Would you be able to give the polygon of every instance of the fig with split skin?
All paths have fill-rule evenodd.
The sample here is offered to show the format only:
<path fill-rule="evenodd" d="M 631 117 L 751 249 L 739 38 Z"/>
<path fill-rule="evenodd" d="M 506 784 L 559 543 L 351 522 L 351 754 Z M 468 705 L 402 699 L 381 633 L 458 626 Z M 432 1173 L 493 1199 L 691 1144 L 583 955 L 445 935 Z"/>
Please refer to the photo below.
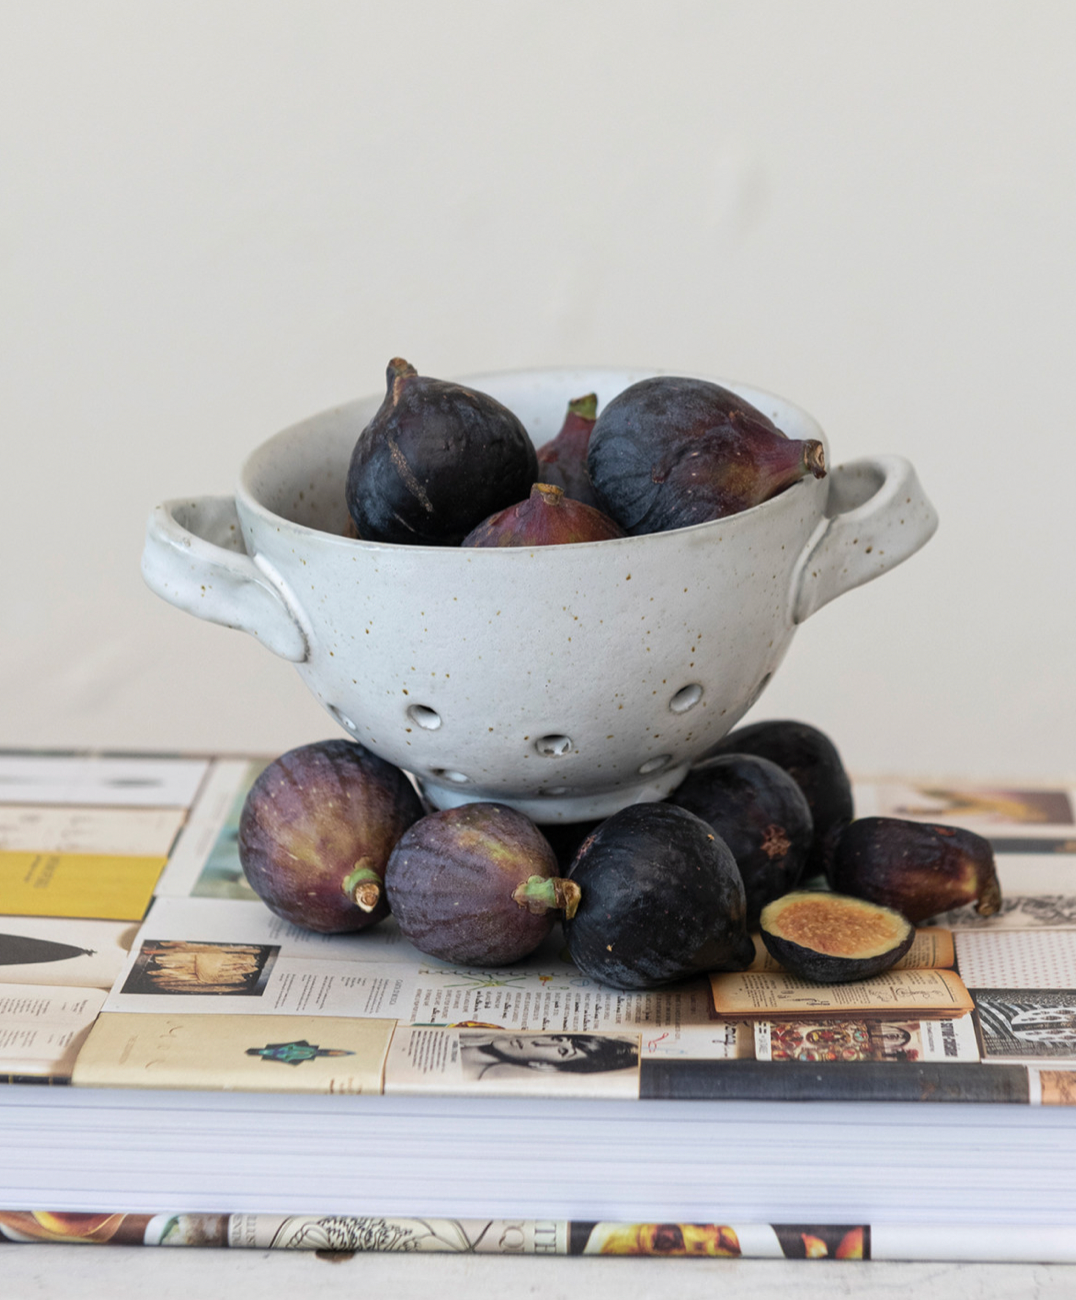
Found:
<path fill-rule="evenodd" d="M 359 539 L 417 545 L 455 546 L 486 517 L 524 498 L 537 477 L 536 451 L 518 417 L 492 397 L 463 385 L 422 376 L 405 360 L 395 357 L 387 367 L 387 394 L 377 413 L 356 440 L 346 479 L 346 502 Z"/>
<path fill-rule="evenodd" d="M 791 892 L 764 906 L 760 920 L 761 937 L 771 956 L 792 974 L 823 985 L 870 978 L 887 970 L 905 955 L 914 941 L 915 928 L 901 912 L 858 898 L 820 890 Z"/>
<path fill-rule="evenodd" d="M 963 828 L 884 817 L 864 817 L 853 821 L 840 835 L 829 874 L 833 889 L 893 908 L 917 924 L 945 911 L 974 903 L 977 914 L 987 918 L 1001 910 L 1001 893 L 992 846 L 985 838 Z"/>
<path fill-rule="evenodd" d="M 761 504 L 810 474 L 821 478 L 826 472 L 823 444 L 819 440 L 789 440 L 764 413 L 718 384 L 698 379 L 660 376 L 636 382 L 613 399 L 599 415 L 589 440 L 587 470 L 600 506 L 631 535 L 666 531 L 725 517 Z"/>
<path fill-rule="evenodd" d="M 398 838 L 424 813 L 418 794 L 402 771 L 352 740 L 336 739 L 295 747 L 269 764 L 256 779 L 244 803 L 237 832 L 240 862 L 251 888 L 275 914 L 303 928 L 328 933 L 363 930 L 383 919 L 389 910 L 383 885 L 386 862 Z"/>
<path fill-rule="evenodd" d="M 528 498 L 494 514 L 480 524 L 463 539 L 462 546 L 480 548 L 511 547 L 529 547 L 609 540 L 626 535 L 619 526 L 600 511 L 571 498 L 559 487 L 538 481 L 531 488 Z"/>
<path fill-rule="evenodd" d="M 748 754 L 727 753 L 697 764 L 667 800 L 694 813 L 708 823 L 733 853 L 745 887 L 748 929 L 755 929 L 763 906 L 799 885 L 812 841 L 813 826 L 808 802 L 794 779 L 770 760 Z"/>
<path fill-rule="evenodd" d="M 746 969 L 754 959 L 754 946 L 747 932 L 745 889 L 732 853 L 706 822 L 687 810 L 665 802 L 632 804 L 607 818 L 583 841 L 569 871 L 569 879 L 579 886 L 582 896 L 574 917 L 564 919 L 563 928 L 571 960 L 592 979 L 623 990 L 651 989 L 709 971 Z"/>
<path fill-rule="evenodd" d="M 797 782 L 809 805 L 813 826 L 813 837 L 803 878 L 827 874 L 838 837 L 854 816 L 852 785 L 838 750 L 828 735 L 816 727 L 794 720 L 778 719 L 763 721 L 735 729 L 707 752 L 704 761 L 713 756 L 734 753 L 752 754 L 775 763 Z"/>
<path fill-rule="evenodd" d="M 555 437 L 538 448 L 537 453 L 539 479 L 559 487 L 571 498 L 596 508 L 598 503 L 587 472 L 587 453 L 590 435 L 595 423 L 597 410 L 597 395 L 592 393 L 570 400 L 561 429 Z"/>
<path fill-rule="evenodd" d="M 560 876 L 555 854 L 536 825 L 516 809 L 494 802 L 477 802 L 428 814 L 408 829 L 393 850 L 386 867 L 386 887 L 392 911 L 404 936 L 424 954 L 461 965 L 502 966 L 529 956 L 549 934 L 560 915 L 572 915 L 579 900 L 579 887 Z"/>

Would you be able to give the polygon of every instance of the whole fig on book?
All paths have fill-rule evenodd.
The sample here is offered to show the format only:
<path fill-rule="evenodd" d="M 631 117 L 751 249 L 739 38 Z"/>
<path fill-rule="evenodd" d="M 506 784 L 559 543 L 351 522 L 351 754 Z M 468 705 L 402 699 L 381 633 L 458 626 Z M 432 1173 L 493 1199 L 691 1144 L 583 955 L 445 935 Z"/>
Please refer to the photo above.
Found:
<path fill-rule="evenodd" d="M 540 482 L 533 485 L 527 499 L 494 514 L 480 524 L 463 539 L 462 546 L 481 548 L 508 547 L 529 547 L 599 541 L 623 537 L 623 530 L 612 520 L 595 508 L 568 497 L 560 487 Z"/>
<path fill-rule="evenodd" d="M 605 820 L 583 841 L 569 870 L 569 879 L 579 886 L 582 896 L 575 916 L 564 920 L 563 927 L 571 961 L 596 981 L 626 990 L 650 989 L 703 972 L 746 969 L 755 957 L 754 946 L 746 928 L 746 902 L 743 883 L 733 855 L 708 824 L 693 813 L 668 803 L 631 804 Z"/>
<path fill-rule="evenodd" d="M 830 882 L 835 890 L 894 908 L 916 924 L 947 910 L 974 903 L 977 914 L 988 917 L 1001 910 L 1001 894 L 993 851 L 988 840 L 963 828 L 885 817 L 864 817 L 851 822 L 838 839 L 830 873 Z"/>
<path fill-rule="evenodd" d="M 327 933 L 363 930 L 383 919 L 389 911 L 383 885 L 386 862 L 398 838 L 424 812 L 417 793 L 402 771 L 351 740 L 333 739 L 296 747 L 269 764 L 258 776 L 247 797 L 240 816 L 238 840 L 240 862 L 250 886 L 274 913 L 301 927 Z"/>
<path fill-rule="evenodd" d="M 595 423 L 597 408 L 597 395 L 590 393 L 582 397 L 571 400 L 561 428 L 556 436 L 538 448 L 537 454 L 539 478 L 544 482 L 560 487 L 570 498 L 597 508 L 598 502 L 587 474 L 587 454 L 590 435 Z"/>
<path fill-rule="evenodd" d="M 707 822 L 733 853 L 745 887 L 748 929 L 755 929 L 763 906 L 796 887 L 803 873 L 814 832 L 809 803 L 792 777 L 771 761 L 754 755 L 732 753 L 716 756 L 696 765 L 669 798 L 669 802 L 692 812 Z"/>
<path fill-rule="evenodd" d="M 839 834 L 854 816 L 852 785 L 838 751 L 830 737 L 817 728 L 803 722 L 782 719 L 762 721 L 733 730 L 707 752 L 703 761 L 713 756 L 735 753 L 751 754 L 775 763 L 791 776 L 803 792 L 810 809 L 813 826 L 812 844 L 804 871 L 804 878 L 827 874 Z"/>
<path fill-rule="evenodd" d="M 458 545 L 467 533 L 489 515 L 524 498 L 538 475 L 535 449 L 519 418 L 492 397 L 460 384 L 420 376 L 410 363 L 395 357 L 387 368 L 387 394 L 380 408 L 358 438 L 351 457 L 346 482 L 346 502 L 359 539 L 419 545 Z"/>
<path fill-rule="evenodd" d="M 503 966 L 529 955 L 551 931 L 560 914 L 573 914 L 579 898 L 578 885 L 560 877 L 555 854 L 536 825 L 519 811 L 495 802 L 477 802 L 431 813 L 413 824 L 394 848 L 386 867 L 386 886 L 392 911 L 404 936 L 422 953 L 462 965 Z"/>
<path fill-rule="evenodd" d="M 759 410 L 719 384 L 697 379 L 660 376 L 636 382 L 613 399 L 599 415 L 589 440 L 587 469 L 600 506 L 631 535 L 664 531 L 722 518 L 762 503 L 810 474 L 820 478 L 826 473 L 823 444 L 817 440 L 790 440 Z"/>

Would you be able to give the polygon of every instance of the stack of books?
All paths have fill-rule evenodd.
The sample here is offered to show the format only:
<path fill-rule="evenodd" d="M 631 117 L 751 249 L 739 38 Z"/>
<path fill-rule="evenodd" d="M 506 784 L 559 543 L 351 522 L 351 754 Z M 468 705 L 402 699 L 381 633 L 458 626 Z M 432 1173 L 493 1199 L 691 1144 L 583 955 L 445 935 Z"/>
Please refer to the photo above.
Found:
<path fill-rule="evenodd" d="M 362 934 L 328 936 L 300 930 L 272 914 L 248 889 L 237 857 L 238 812 L 267 757 L 0 752 L 0 1079 L 0 1237 L 16 1241 L 65 1241 L 369 1250 L 869 1258 L 1076 1260 L 1076 786 L 1062 781 L 1036 790 L 955 780 L 865 779 L 854 782 L 856 811 L 965 826 L 993 841 L 1004 903 L 994 918 L 965 909 L 932 919 L 898 967 L 873 979 L 827 988 L 785 974 L 760 947 L 753 968 L 635 994 L 600 986 L 566 960 L 559 930 L 528 960 L 505 969 L 460 968 L 418 954 L 390 920 Z"/>

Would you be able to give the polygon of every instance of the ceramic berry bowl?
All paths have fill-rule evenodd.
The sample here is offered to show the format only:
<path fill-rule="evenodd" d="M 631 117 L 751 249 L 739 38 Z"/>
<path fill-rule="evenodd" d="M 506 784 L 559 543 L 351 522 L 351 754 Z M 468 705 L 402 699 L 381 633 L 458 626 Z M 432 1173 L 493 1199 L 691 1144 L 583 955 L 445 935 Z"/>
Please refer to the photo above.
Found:
<path fill-rule="evenodd" d="M 176 606 L 205 619 L 247 631 L 295 666 L 317 699 L 347 733 L 414 776 L 437 808 L 483 799 L 507 802 L 543 823 L 603 817 L 630 803 L 663 798 L 682 780 L 690 765 L 739 721 L 778 669 L 798 624 L 834 597 L 885 572 L 918 550 L 933 535 L 938 519 L 907 460 L 881 455 L 838 466 L 821 479 L 808 477 L 761 505 L 719 520 L 654 534 L 559 546 L 479 549 L 386 544 L 350 539 L 343 487 L 356 438 L 382 403 L 380 394 L 323 412 L 270 438 L 247 459 L 234 497 L 180 498 L 158 506 L 148 524 L 142 571 L 151 589 Z M 558 369 L 478 375 L 463 381 L 510 407 L 538 446 L 556 434 L 570 399 L 593 390 L 601 407 L 629 385 L 655 371 Z M 790 438 L 826 440 L 813 418 L 782 398 L 720 380 L 762 411 Z"/>

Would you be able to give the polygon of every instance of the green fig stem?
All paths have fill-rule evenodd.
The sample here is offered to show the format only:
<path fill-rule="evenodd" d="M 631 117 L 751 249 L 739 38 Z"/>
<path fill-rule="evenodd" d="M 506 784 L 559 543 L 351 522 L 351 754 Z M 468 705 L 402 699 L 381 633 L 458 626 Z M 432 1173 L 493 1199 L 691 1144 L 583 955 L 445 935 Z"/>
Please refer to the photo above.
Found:
<path fill-rule="evenodd" d="M 540 499 L 547 505 L 555 506 L 560 505 L 565 495 L 563 489 L 558 486 L 541 482 L 537 482 L 532 485 L 529 495 L 530 499 Z"/>
<path fill-rule="evenodd" d="M 994 915 L 1000 910 L 1002 898 L 1000 887 L 996 874 L 993 874 L 983 887 L 975 906 L 976 914 L 986 917 Z"/>
<path fill-rule="evenodd" d="M 368 864 L 368 859 L 362 858 L 356 864 L 354 870 L 343 880 L 343 892 L 353 903 L 366 913 L 372 912 L 381 900 L 383 884 L 381 876 Z"/>
<path fill-rule="evenodd" d="M 804 441 L 803 452 L 803 462 L 806 472 L 810 472 L 817 478 L 823 478 L 826 474 L 825 456 L 823 444 L 819 440 L 809 439 Z"/>
<path fill-rule="evenodd" d="M 536 915 L 548 910 L 563 910 L 567 919 L 574 917 L 582 896 L 580 888 L 575 882 L 565 878 L 550 878 L 533 875 L 517 887 L 512 895 L 513 901 Z"/>
<path fill-rule="evenodd" d="M 570 401 L 568 405 L 569 414 L 588 421 L 594 421 L 596 417 L 598 400 L 596 394 L 590 393 Z"/>

